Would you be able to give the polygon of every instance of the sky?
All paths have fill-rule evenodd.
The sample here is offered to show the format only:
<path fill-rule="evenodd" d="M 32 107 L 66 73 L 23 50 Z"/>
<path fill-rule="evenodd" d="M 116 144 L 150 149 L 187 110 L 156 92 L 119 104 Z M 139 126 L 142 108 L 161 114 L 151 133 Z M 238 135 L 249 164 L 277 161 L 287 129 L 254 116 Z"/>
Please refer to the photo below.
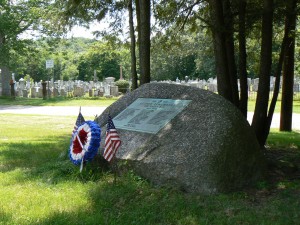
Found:
<path fill-rule="evenodd" d="M 90 24 L 90 28 L 88 29 L 87 29 L 84 27 L 78 26 L 74 26 L 71 30 L 67 35 L 67 38 L 76 37 L 80 37 L 93 39 L 95 38 L 92 33 L 94 31 L 101 30 L 105 29 L 105 25 L 107 28 L 107 24 L 100 23 L 96 22 Z M 19 36 L 22 39 L 34 39 L 34 33 L 35 35 L 38 33 L 30 31 L 26 31 Z"/>
<path fill-rule="evenodd" d="M 92 34 L 92 31 L 94 30 L 83 28 L 85 27 L 76 26 L 68 33 L 67 37 L 79 37 L 90 38 L 90 39 L 94 38 Z"/>
<path fill-rule="evenodd" d="M 86 28 L 80 26 L 76 26 L 72 28 L 72 30 L 68 33 L 67 37 L 81 37 L 93 39 L 94 37 L 92 33 L 94 31 L 106 29 L 104 28 L 108 25 L 106 25 L 102 23 L 100 24 L 99 22 L 95 22 L 90 24 L 90 29 L 86 29 Z"/>

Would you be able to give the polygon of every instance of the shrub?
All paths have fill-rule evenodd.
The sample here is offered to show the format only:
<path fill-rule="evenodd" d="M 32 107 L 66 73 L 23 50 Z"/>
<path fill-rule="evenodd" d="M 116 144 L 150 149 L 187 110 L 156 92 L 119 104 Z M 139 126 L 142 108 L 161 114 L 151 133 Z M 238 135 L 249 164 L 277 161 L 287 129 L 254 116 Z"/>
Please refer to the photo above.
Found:
<path fill-rule="evenodd" d="M 119 80 L 115 82 L 115 85 L 118 86 L 119 92 L 126 93 L 129 87 L 129 82 L 126 80 Z"/>

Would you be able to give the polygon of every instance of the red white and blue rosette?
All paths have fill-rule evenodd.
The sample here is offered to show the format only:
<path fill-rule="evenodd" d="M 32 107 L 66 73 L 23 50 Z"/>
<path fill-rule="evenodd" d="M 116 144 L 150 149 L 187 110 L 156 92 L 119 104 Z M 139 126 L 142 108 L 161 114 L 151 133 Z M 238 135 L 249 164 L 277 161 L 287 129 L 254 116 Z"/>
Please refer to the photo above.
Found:
<path fill-rule="evenodd" d="M 101 131 L 100 127 L 96 122 L 92 121 L 87 121 L 78 127 L 78 128 L 72 136 L 72 137 L 69 150 L 69 156 L 71 161 L 76 165 L 81 165 L 82 167 L 83 162 L 90 161 L 95 157 L 97 153 L 100 146 L 101 136 Z"/>

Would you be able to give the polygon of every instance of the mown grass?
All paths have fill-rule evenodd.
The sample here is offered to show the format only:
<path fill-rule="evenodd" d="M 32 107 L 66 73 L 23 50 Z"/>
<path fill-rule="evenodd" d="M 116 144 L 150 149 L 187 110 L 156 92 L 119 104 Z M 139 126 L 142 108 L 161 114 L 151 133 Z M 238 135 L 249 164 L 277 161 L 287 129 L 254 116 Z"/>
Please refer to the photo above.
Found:
<path fill-rule="evenodd" d="M 300 149 L 300 133 L 298 132 L 279 132 L 278 129 L 272 129 L 270 134 L 268 137 L 268 146 L 270 147 L 296 149 Z"/>
<path fill-rule="evenodd" d="M 59 97 L 46 99 L 44 100 L 40 98 L 29 98 L 17 97 L 16 99 L 12 99 L 8 97 L 0 97 L 0 105 L 21 105 L 42 106 L 93 106 L 108 106 L 114 102 L 119 98 L 115 97 L 111 98 L 101 97 L 87 97 L 75 98 Z"/>
<path fill-rule="evenodd" d="M 294 101 L 293 104 L 293 113 L 300 113 L 300 101 Z M 248 101 L 248 110 L 249 112 L 253 112 L 255 109 L 255 101 Z M 275 113 L 280 113 L 281 109 L 281 101 L 277 101 L 275 108 Z"/>
<path fill-rule="evenodd" d="M 300 220 L 300 184 L 299 179 L 291 181 L 282 181 L 276 184 L 276 188 L 269 191 L 269 186 L 262 182 L 255 190 L 209 196 L 185 193 L 169 188 L 155 187 L 145 180 L 135 175 L 130 171 L 123 173 L 114 183 L 114 176 L 110 171 L 105 169 L 105 164 L 100 160 L 96 160 L 85 166 L 81 174 L 79 168 L 70 162 L 67 155 L 71 134 L 76 117 L 56 116 L 58 117 L 5 114 L 0 114 L 0 224 L 36 225 L 51 224 L 83 224 L 88 225 L 107 224 L 205 224 L 297 224 Z M 275 146 L 285 146 L 292 141 L 295 149 L 299 151 L 299 133 L 284 134 L 272 132 L 268 144 Z"/>

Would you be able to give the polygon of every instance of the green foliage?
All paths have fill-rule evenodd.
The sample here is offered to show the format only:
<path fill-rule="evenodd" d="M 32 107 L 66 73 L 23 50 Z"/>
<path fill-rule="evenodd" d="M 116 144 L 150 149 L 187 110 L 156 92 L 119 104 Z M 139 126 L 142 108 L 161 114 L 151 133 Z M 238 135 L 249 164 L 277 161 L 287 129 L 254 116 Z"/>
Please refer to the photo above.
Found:
<path fill-rule="evenodd" d="M 43 33 L 47 30 L 48 34 L 53 33 L 59 32 L 60 24 L 59 19 L 54 23 L 48 22 L 54 20 L 59 13 L 59 9 L 53 10 L 55 9 L 51 3 L 51 1 L 23 1 L 25 0 L 17 1 L 12 1 L 2 0 L 0 7 L 0 45 L 1 51 L 0 58 L 1 66 L 6 66 L 10 68 L 15 68 L 15 62 L 13 56 L 24 55 L 24 52 L 28 53 L 27 45 L 30 42 L 19 37 L 25 33 L 29 30 L 33 33 L 36 31 Z"/>
<path fill-rule="evenodd" d="M 88 47 L 84 54 L 80 57 L 79 64 L 78 68 L 79 74 L 78 78 L 82 80 L 93 80 L 94 72 L 95 71 L 99 80 L 103 80 L 107 77 L 112 77 L 119 78 L 120 70 L 120 64 L 129 64 L 123 61 L 124 55 L 129 55 L 129 51 L 124 51 L 122 46 L 115 42 L 110 42 L 104 41 L 102 42 L 95 42 Z M 124 73 L 126 77 L 126 66 L 125 68 Z"/>
<path fill-rule="evenodd" d="M 158 35 L 152 39 L 152 43 L 151 74 L 153 80 L 175 80 L 177 78 L 183 81 L 186 75 L 191 79 L 207 79 L 211 77 L 215 77 L 214 60 L 214 56 L 212 47 L 210 37 L 203 32 L 201 32 L 194 34 L 185 29 L 179 36 L 174 27 L 170 27 L 165 35 Z"/>
<path fill-rule="evenodd" d="M 51 79 L 54 75 L 54 79 L 73 80 L 78 79 L 88 81 L 93 79 L 95 70 L 98 81 L 110 76 L 119 78 L 120 63 L 123 68 L 123 77 L 130 79 L 130 63 L 129 44 L 126 39 L 127 35 L 122 36 L 126 41 L 121 41 L 117 34 L 126 32 L 123 26 L 124 21 L 122 15 L 126 9 L 125 1 L 85 1 L 81 4 L 77 1 L 59 1 L 51 2 L 27 1 L 18 1 L 11 5 L 5 0 L 1 6 L 0 25 L 0 33 L 6 34 L 6 43 L 1 45 L 0 64 L 10 58 L 10 68 L 16 75 L 17 80 L 28 73 L 35 81 Z M 203 2 L 185 1 L 171 0 L 173 1 L 155 1 L 153 15 L 157 24 L 163 27 L 163 32 L 159 27 L 153 26 L 154 35 L 151 40 L 151 72 L 152 80 L 174 80 L 178 77 L 181 81 L 186 76 L 195 79 L 207 79 L 211 77 L 216 77 L 213 45 L 211 31 L 207 22 L 208 4 Z M 77 38 L 66 39 L 58 38 L 41 38 L 33 40 L 21 40 L 18 35 L 24 32 L 25 28 L 36 29 L 41 28 L 46 35 L 52 34 L 61 34 L 67 25 L 71 27 L 75 24 L 86 24 L 96 19 L 100 21 L 109 15 L 113 15 L 106 35 L 100 41 Z M 256 78 L 259 71 L 260 59 L 260 31 L 261 27 L 260 14 L 261 3 L 251 0 L 248 4 L 249 12 L 247 16 L 247 66 L 249 77 Z M 278 57 L 278 52 L 283 36 L 282 4 L 276 4 L 274 34 L 273 57 L 274 62 L 272 66 L 274 71 Z M 295 63 L 295 73 L 297 77 L 300 73 L 299 59 L 299 46 L 296 46 Z M 54 59 L 54 70 L 46 70 L 45 64 L 46 59 Z M 232 2 L 234 15 L 238 15 L 236 2 Z M 238 48 L 237 37 L 235 35 L 235 47 Z"/>
<path fill-rule="evenodd" d="M 119 80 L 115 82 L 115 85 L 118 86 L 119 91 L 123 93 L 126 93 L 129 87 L 129 82 L 126 80 Z"/>

